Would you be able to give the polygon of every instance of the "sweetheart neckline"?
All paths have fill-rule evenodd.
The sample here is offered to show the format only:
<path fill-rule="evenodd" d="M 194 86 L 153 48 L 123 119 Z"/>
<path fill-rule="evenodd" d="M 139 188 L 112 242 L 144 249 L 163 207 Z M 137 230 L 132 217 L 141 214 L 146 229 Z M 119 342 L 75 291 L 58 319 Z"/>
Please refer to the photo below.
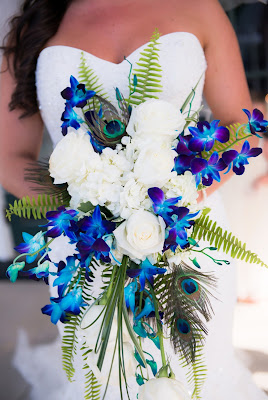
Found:
<path fill-rule="evenodd" d="M 39 61 L 40 57 L 45 54 L 48 50 L 56 48 L 63 48 L 78 51 L 86 54 L 91 56 L 100 61 L 111 64 L 115 66 L 120 66 L 129 58 L 144 47 L 150 43 L 150 41 L 148 41 L 136 49 L 126 57 L 120 63 L 116 63 L 99 57 L 91 53 L 84 50 L 80 49 L 79 48 L 66 45 L 54 45 L 46 47 L 39 53 L 38 60 L 36 61 Z M 187 32 L 180 31 L 176 32 L 173 32 L 160 36 L 160 40 L 162 37 L 162 39 L 167 37 L 173 35 L 181 34 L 188 35 L 196 40 L 202 50 L 202 51 L 205 56 L 204 50 L 200 41 L 198 37 L 194 34 L 190 32 Z"/>

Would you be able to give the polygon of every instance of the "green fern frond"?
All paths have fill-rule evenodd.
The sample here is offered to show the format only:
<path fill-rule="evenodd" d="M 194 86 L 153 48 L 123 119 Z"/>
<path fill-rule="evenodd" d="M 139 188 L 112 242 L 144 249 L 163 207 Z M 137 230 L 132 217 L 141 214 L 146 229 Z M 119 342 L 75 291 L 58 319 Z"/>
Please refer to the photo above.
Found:
<path fill-rule="evenodd" d="M 88 66 L 87 61 L 83 52 L 81 54 L 81 62 L 79 68 L 79 82 L 85 83 L 87 91 L 88 90 L 92 90 L 96 92 L 99 96 L 107 100 L 108 100 L 108 96 L 99 80 L 99 78 L 96 74 L 95 71 Z M 93 98 L 88 100 L 89 109 L 94 108 L 93 105 Z"/>
<path fill-rule="evenodd" d="M 52 211 L 56 209 L 61 206 L 69 206 L 69 199 L 62 195 L 58 196 L 53 196 L 42 194 L 44 195 L 38 195 L 36 199 L 34 196 L 31 200 L 29 196 L 24 197 L 19 200 L 15 200 L 13 205 L 9 203 L 9 207 L 6 211 L 6 216 L 10 222 L 13 214 L 14 215 L 25 218 L 29 219 L 32 217 L 35 219 L 40 219 L 45 218 L 48 211 Z"/>
<path fill-rule="evenodd" d="M 244 124 L 236 123 L 234 124 L 226 127 L 229 131 L 230 135 L 229 141 L 226 143 L 221 143 L 217 141 L 215 143 L 212 150 L 210 152 L 202 153 L 202 157 L 209 159 L 209 158 L 213 152 L 218 151 L 219 155 L 224 152 L 231 149 L 235 146 L 239 144 L 240 142 L 252 137 L 252 135 L 248 130 L 247 126 Z"/>
<path fill-rule="evenodd" d="M 78 338 L 77 337 L 76 332 L 82 320 L 86 308 L 84 306 L 81 310 L 80 315 L 68 315 L 69 321 L 65 325 L 64 331 L 64 335 L 62 339 L 62 358 L 63 368 L 65 371 L 68 379 L 71 381 L 75 373 L 75 369 L 73 363 L 74 357 L 77 353 Z M 74 277 L 71 285 L 70 286 L 70 291 L 73 283 L 74 284 L 78 282 L 78 287 L 82 287 L 82 296 L 84 301 L 87 302 L 91 301 L 90 292 L 91 286 L 85 278 L 85 270 L 81 268 L 81 274 Z"/>
<path fill-rule="evenodd" d="M 132 74 L 132 78 L 130 84 L 130 96 L 127 102 L 132 105 L 138 105 L 148 99 L 153 98 L 158 98 L 158 93 L 162 92 L 161 77 L 162 79 L 162 71 L 161 67 L 159 63 L 159 44 L 158 40 L 160 36 L 159 32 L 156 29 L 149 43 L 145 49 L 140 53 L 141 55 L 138 62 L 136 64 L 138 67 L 133 70 Z M 137 85 L 134 86 L 133 79 L 136 74 L 137 81 Z"/>
<path fill-rule="evenodd" d="M 188 364 L 185 359 L 181 358 L 180 360 L 183 368 L 188 368 L 188 371 L 186 375 L 189 386 L 192 388 L 192 394 L 191 398 L 194 400 L 198 400 L 201 399 L 201 394 L 202 388 L 206 379 L 207 371 L 205 364 L 205 362 L 203 352 L 203 346 L 197 346 L 196 349 L 196 358 L 194 363 Z"/>
<path fill-rule="evenodd" d="M 268 265 L 263 262 L 256 254 L 246 249 L 246 244 L 242 244 L 232 233 L 225 230 L 218 226 L 216 222 L 211 220 L 208 215 L 202 215 L 199 219 L 195 220 L 194 228 L 191 237 L 197 240 L 204 240 L 208 241 L 211 246 L 215 246 L 219 251 L 222 247 L 222 251 L 226 254 L 230 253 L 232 258 L 240 259 L 250 263 L 255 263 L 268 268 Z"/>
<path fill-rule="evenodd" d="M 88 371 L 85 375 L 85 390 L 84 399 L 87 400 L 100 400 L 100 390 L 101 386 L 91 370 L 87 364 L 85 364 L 84 367 L 84 369 Z"/>

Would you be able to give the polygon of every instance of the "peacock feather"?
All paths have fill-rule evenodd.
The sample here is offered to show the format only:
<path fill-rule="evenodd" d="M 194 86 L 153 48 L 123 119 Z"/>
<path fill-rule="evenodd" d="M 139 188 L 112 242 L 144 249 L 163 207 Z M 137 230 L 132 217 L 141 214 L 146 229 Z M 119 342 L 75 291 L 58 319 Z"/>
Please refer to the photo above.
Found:
<path fill-rule="evenodd" d="M 46 161 L 38 161 L 36 162 L 28 163 L 29 167 L 25 169 L 25 173 L 24 177 L 25 181 L 33 184 L 32 190 L 40 194 L 44 193 L 48 195 L 60 197 L 65 200 L 67 206 L 70 200 L 70 196 L 67 190 L 68 184 L 54 184 L 54 179 L 50 176 L 49 167 L 49 163 Z"/>
<path fill-rule="evenodd" d="M 117 95 L 120 111 L 119 111 L 107 100 L 97 95 L 94 96 L 93 104 L 93 108 L 85 113 L 85 118 L 90 130 L 91 139 L 97 148 L 101 148 L 108 147 L 115 148 L 117 144 L 121 143 L 121 139 L 126 133 L 126 129 L 130 116 L 127 104 L 122 95 L 117 88 Z"/>
<path fill-rule="evenodd" d="M 208 332 L 205 323 L 211 319 L 213 312 L 210 300 L 212 295 L 209 289 L 216 287 L 216 280 L 214 276 L 210 274 L 205 274 L 195 270 L 181 262 L 178 266 L 174 266 L 172 271 L 167 277 L 163 278 L 166 281 L 161 283 L 161 277 L 158 281 L 155 286 L 156 291 L 160 294 L 159 299 L 162 306 L 164 303 L 164 317 L 168 327 L 170 328 L 170 338 L 174 348 L 175 352 L 180 353 L 189 364 L 195 362 L 197 348 L 203 345 L 205 337 Z"/>

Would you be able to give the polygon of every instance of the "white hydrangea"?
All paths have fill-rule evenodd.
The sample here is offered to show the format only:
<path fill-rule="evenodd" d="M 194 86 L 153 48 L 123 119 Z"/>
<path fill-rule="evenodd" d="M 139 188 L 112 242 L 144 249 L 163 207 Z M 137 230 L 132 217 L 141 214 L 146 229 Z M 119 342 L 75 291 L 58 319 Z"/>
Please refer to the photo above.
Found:
<path fill-rule="evenodd" d="M 120 193 L 123 188 L 120 181 L 115 182 L 107 180 L 107 175 L 104 170 L 103 172 L 96 172 L 88 174 L 86 178 L 80 183 L 73 182 L 68 186 L 68 191 L 72 198 L 71 203 L 71 207 L 76 207 L 81 203 L 89 201 L 95 206 L 99 205 L 102 206 L 106 206 L 113 214 L 117 216 L 119 215 L 120 201 Z"/>
<path fill-rule="evenodd" d="M 186 171 L 183 175 L 178 175 L 174 171 L 170 180 L 164 185 L 163 190 L 165 193 L 167 198 L 171 198 L 175 197 L 182 196 L 182 200 L 179 203 L 180 206 L 185 206 L 189 208 L 193 212 L 196 208 L 197 204 L 198 192 L 196 186 L 195 178 L 190 171 Z"/>
<path fill-rule="evenodd" d="M 192 254 L 191 250 L 181 250 L 180 246 L 178 246 L 175 251 L 175 253 L 172 251 L 170 249 L 165 252 L 165 255 L 170 266 L 174 265 L 178 265 L 182 262 L 189 264 L 189 259 L 192 258 Z"/>
<path fill-rule="evenodd" d="M 133 212 L 139 210 L 149 210 L 152 203 L 148 195 L 148 186 L 145 185 L 131 177 L 127 182 L 120 194 L 120 216 L 125 219 L 128 219 Z"/>

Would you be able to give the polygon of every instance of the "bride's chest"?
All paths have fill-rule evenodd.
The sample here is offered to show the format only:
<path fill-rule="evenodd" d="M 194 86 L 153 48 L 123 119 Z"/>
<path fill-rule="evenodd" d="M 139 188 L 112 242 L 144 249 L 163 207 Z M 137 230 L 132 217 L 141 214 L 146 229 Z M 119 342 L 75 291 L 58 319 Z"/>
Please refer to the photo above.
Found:
<path fill-rule="evenodd" d="M 201 81 L 196 90 L 194 101 L 192 105 L 193 109 L 197 109 L 200 105 L 202 93 L 206 63 L 203 50 L 197 38 L 189 33 L 176 32 L 159 37 L 159 63 L 162 69 L 161 76 L 162 91 L 158 97 L 171 102 L 177 107 L 181 106 L 202 75 Z M 36 77 L 37 94 L 40 106 L 41 115 L 52 137 L 54 144 L 61 139 L 60 127 L 61 123 L 60 119 L 64 108 L 64 102 L 60 94 L 63 89 L 69 85 L 70 76 L 74 75 L 79 81 L 82 51 L 68 46 L 52 46 L 42 50 L 37 64 Z M 123 62 L 116 64 L 95 56 L 89 53 L 83 52 L 86 67 L 97 75 L 102 85 L 110 100 L 116 104 L 115 91 L 116 86 L 126 98 L 129 94 L 129 78 L 130 68 L 136 69 L 142 52 L 148 45 L 148 43 L 130 53 Z"/>

